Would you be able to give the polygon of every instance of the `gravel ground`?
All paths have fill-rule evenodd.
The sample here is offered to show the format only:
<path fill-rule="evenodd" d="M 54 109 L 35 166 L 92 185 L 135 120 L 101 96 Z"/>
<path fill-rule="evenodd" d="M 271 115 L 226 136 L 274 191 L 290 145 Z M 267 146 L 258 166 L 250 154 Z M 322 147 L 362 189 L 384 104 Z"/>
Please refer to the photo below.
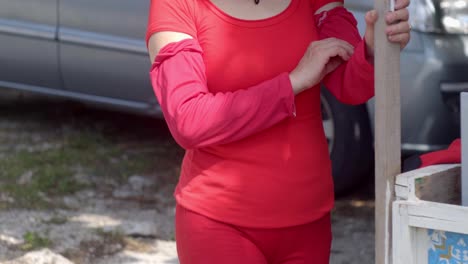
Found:
<path fill-rule="evenodd" d="M 0 189 L 0 263 L 40 263 L 24 261 L 41 248 L 48 248 L 47 254 L 59 254 L 73 263 L 158 263 L 173 264 L 178 263 L 175 251 L 173 220 L 175 203 L 171 193 L 177 181 L 178 168 L 183 152 L 173 141 L 163 121 L 150 118 L 94 109 L 66 101 L 2 91 L 0 98 L 0 162 L 12 158 L 46 156 L 66 149 L 70 141 L 82 136 L 87 139 L 71 145 L 78 150 L 74 152 L 60 152 L 59 159 L 72 168 L 62 173 L 70 173 L 70 184 L 66 190 L 74 190 L 70 194 L 54 192 L 52 196 L 38 190 L 38 195 L 24 202 L 14 193 L 20 190 Z M 330 264 L 374 263 L 374 221 L 374 204 L 370 185 L 337 200 L 332 220 L 334 237 Z M 5 186 L 12 177 L 18 186 L 33 187 L 39 170 L 25 166 L 13 170 L 13 161 L 1 163 L 12 175 L 0 174 L 0 187 Z M 97 143 L 93 150 L 82 149 L 88 142 Z M 65 159 L 68 155 L 77 160 L 77 164 L 71 164 Z M 110 160 L 101 160 L 108 153 L 112 153 Z M 100 138 L 112 144 L 100 144 Z M 61 185 L 47 185 L 60 190 Z M 44 202 L 36 205 L 37 200 Z"/>

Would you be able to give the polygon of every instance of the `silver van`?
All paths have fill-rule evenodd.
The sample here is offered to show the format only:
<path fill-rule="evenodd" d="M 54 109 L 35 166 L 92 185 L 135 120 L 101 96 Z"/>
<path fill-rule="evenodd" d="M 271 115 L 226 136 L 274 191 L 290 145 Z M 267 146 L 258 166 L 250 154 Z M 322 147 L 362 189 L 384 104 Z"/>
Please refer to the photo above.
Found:
<path fill-rule="evenodd" d="M 149 2 L 148 0 L 0 0 L 0 87 L 40 93 L 73 99 L 98 106 L 152 115 L 161 118 L 161 113 L 148 79 L 149 62 L 144 40 Z M 429 151 L 443 148 L 459 135 L 458 115 L 459 111 L 458 94 L 468 88 L 468 0 L 412 0 L 411 13 L 413 30 L 411 42 L 401 55 L 402 115 L 402 150 L 404 154 Z M 322 103 L 324 128 L 328 137 L 337 192 L 342 192 L 349 189 L 361 180 L 367 180 L 373 166 L 373 102 L 359 106 L 346 106 L 337 101 L 323 88 Z M 347 0 L 346 5 L 355 15 L 359 23 L 359 28 L 362 33 L 365 28 L 364 13 L 374 5 L 372 0 Z"/>

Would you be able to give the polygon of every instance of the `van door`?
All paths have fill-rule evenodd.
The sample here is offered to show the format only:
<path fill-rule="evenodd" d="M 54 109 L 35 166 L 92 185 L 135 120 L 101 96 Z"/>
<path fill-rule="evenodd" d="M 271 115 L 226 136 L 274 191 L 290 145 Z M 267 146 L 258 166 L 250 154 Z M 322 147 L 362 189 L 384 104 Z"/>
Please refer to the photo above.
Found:
<path fill-rule="evenodd" d="M 148 103 L 155 104 L 156 100 L 150 85 L 149 74 L 150 63 L 144 39 L 146 28 L 148 8 L 151 0 L 60 0 L 60 21 L 59 25 L 60 59 L 62 73 L 66 89 L 74 92 L 78 92 L 93 96 L 95 100 L 133 107 L 148 107 Z"/>
<path fill-rule="evenodd" d="M 57 14 L 58 4 L 58 0 L 0 0 L 0 86 L 21 89 L 37 91 L 42 91 L 46 88 L 53 89 L 60 89 L 61 85 L 58 64 L 58 46 L 57 37 L 58 19 Z"/>

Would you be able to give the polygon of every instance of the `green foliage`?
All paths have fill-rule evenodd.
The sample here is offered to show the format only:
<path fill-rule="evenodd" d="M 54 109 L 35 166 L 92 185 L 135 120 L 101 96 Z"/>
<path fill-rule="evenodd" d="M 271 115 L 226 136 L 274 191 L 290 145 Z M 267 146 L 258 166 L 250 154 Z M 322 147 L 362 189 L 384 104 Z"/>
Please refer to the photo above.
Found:
<path fill-rule="evenodd" d="M 21 247 L 22 250 L 26 251 L 30 251 L 43 248 L 46 248 L 52 245 L 52 243 L 48 238 L 40 236 L 38 233 L 34 232 L 28 232 L 23 236 L 24 242 L 24 243 Z"/>
<path fill-rule="evenodd" d="M 52 197 L 71 194 L 88 187 L 92 187 L 92 183 L 84 183 L 75 177 L 78 169 L 86 174 L 102 177 L 111 177 L 119 182 L 126 180 L 128 176 L 137 173 L 143 173 L 153 166 L 151 155 L 137 152 L 128 154 L 125 149 L 103 136 L 100 132 L 79 131 L 62 138 L 59 147 L 38 151 L 31 152 L 24 150 L 7 156 L 0 160 L 0 192 L 4 192 L 13 198 L 15 207 L 34 209 L 43 209 L 60 205 L 51 203 Z M 32 173 L 30 180 L 21 184 L 17 182 L 25 173 Z M 5 207 L 3 203 L 0 208 Z"/>

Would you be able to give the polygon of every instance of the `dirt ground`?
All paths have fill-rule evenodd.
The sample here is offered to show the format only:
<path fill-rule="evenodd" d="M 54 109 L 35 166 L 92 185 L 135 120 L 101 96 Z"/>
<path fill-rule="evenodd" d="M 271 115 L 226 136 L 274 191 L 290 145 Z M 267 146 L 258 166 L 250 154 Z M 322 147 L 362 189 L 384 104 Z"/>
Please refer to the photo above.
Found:
<path fill-rule="evenodd" d="M 173 220 L 175 203 L 172 194 L 175 185 L 183 152 L 172 139 L 163 121 L 152 118 L 95 109 L 67 101 L 2 91 L 0 100 L 0 263 L 14 263 L 29 253 L 46 248 L 74 263 L 178 263 L 175 251 Z M 344 197 L 338 197 L 332 220 L 334 237 L 330 264 L 359 264 L 374 263 L 374 203 L 370 183 Z"/>

